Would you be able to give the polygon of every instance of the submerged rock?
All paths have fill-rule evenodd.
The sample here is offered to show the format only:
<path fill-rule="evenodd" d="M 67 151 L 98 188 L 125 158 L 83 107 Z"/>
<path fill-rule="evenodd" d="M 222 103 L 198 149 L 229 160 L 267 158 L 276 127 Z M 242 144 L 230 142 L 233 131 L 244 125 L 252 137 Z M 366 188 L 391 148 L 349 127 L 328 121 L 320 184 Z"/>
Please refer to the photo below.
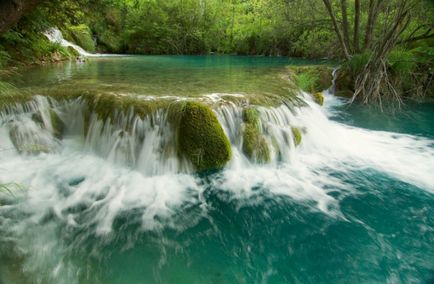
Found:
<path fill-rule="evenodd" d="M 195 167 L 199 171 L 213 170 L 223 168 L 231 158 L 231 148 L 230 143 L 211 108 L 201 103 L 193 102 L 187 102 L 183 107 L 178 129 L 178 138 L 179 142 L 178 151 L 180 155 L 188 159 Z"/>
<path fill-rule="evenodd" d="M 9 136 L 12 143 L 16 149 L 20 154 L 27 154 L 36 155 L 42 153 L 48 153 L 52 151 L 49 146 L 45 145 L 41 143 L 28 143 L 25 138 L 24 140 L 23 138 L 18 127 L 14 126 L 10 128 L 9 132 Z"/>

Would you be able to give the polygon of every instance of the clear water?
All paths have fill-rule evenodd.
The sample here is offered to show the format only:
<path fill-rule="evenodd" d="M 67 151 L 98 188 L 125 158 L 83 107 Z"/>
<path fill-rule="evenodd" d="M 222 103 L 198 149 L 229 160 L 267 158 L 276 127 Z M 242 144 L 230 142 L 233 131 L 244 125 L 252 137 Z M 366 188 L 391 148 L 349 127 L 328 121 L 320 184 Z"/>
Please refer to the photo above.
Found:
<path fill-rule="evenodd" d="M 62 152 L 29 157 L 17 155 L 14 151 L 4 151 L 0 157 L 0 181 L 24 184 L 27 189 L 16 189 L 14 197 L 3 194 L 0 210 L 0 283 L 287 283 L 432 283 L 434 279 L 434 133 L 434 104 L 408 105 L 403 112 L 394 116 L 377 114 L 374 110 L 346 106 L 345 101 L 326 94 L 326 107 L 321 108 L 306 98 L 308 105 L 289 115 L 294 123 L 306 130 L 302 145 L 292 152 L 291 160 L 282 164 L 257 166 L 246 162 L 235 148 L 233 160 L 224 171 L 205 176 L 169 173 L 155 176 L 144 176 L 139 171 L 126 168 L 80 149 L 77 140 L 65 139 Z M 178 96 L 191 91 L 199 94 L 221 92 L 245 93 L 256 88 L 263 90 L 286 84 L 280 76 L 289 62 L 285 59 L 230 57 L 215 58 L 201 57 L 139 57 L 111 59 L 97 59 L 81 66 L 62 66 L 31 70 L 20 79 L 23 87 L 62 86 L 85 79 L 94 73 L 98 86 L 109 84 L 128 92 L 130 88 L 122 83 L 133 84 L 134 93 L 165 95 L 179 86 Z M 0 137 L 7 137 L 5 129 L 0 127 Z M 7 150 L 8 145 L 4 138 L 0 145 Z M 273 76 L 276 83 L 266 83 Z"/>
<path fill-rule="evenodd" d="M 112 57 L 91 58 L 86 64 L 66 63 L 48 66 L 28 68 L 18 71 L 11 81 L 16 85 L 22 87 L 32 87 L 36 92 L 51 88 L 68 91 L 72 88 L 76 90 L 93 90 L 142 95 L 163 96 L 194 96 L 211 93 L 281 93 L 287 91 L 287 85 L 285 80 L 286 66 L 292 65 L 318 64 L 322 61 L 317 61 L 298 59 L 289 59 L 284 57 L 218 56 L 120 56 Z"/>

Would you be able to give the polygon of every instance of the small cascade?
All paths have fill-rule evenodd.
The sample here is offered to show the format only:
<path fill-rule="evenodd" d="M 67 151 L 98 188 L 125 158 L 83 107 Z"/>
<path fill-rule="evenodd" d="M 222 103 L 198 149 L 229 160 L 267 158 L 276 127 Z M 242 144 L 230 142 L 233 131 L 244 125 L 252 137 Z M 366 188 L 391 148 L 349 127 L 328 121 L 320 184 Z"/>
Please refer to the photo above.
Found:
<path fill-rule="evenodd" d="M 91 269 L 95 261 L 107 257 L 117 258 L 116 248 L 129 252 L 140 251 L 140 245 L 152 243 L 144 241 L 142 232 L 157 232 L 155 243 L 164 245 L 161 253 L 166 260 L 166 248 L 173 248 L 178 255 L 184 246 L 162 240 L 161 235 L 168 228 L 169 233 L 184 237 L 189 228 L 196 226 L 192 231 L 210 221 L 210 229 L 200 233 L 198 240 L 202 241 L 215 229 L 217 239 L 225 241 L 224 231 L 218 231 L 222 212 L 220 202 L 225 201 L 234 205 L 233 215 L 246 214 L 246 220 L 254 219 L 247 210 L 250 206 L 264 208 L 280 206 L 279 200 L 291 200 L 282 204 L 286 211 L 276 217 L 280 223 L 282 216 L 297 220 L 301 211 L 292 203 L 299 204 L 317 218 L 319 213 L 346 226 L 351 221 L 341 212 L 342 201 L 348 197 L 367 194 L 357 188 L 359 183 L 372 177 L 372 172 L 391 177 L 391 181 L 412 184 L 431 195 L 434 191 L 434 143 L 432 139 L 398 133 L 370 130 L 351 126 L 329 119 L 332 114 L 330 107 L 344 103 L 325 91 L 325 104 L 323 108 L 315 102 L 310 94 L 299 93 L 305 105 L 292 107 L 288 105 L 273 107 L 255 106 L 207 97 L 190 99 L 210 105 L 231 145 L 233 156 L 224 169 L 205 176 L 195 175 L 191 163 L 178 156 L 177 135 L 178 131 L 168 108 L 157 108 L 143 114 L 132 108 L 121 108 L 118 101 L 103 105 L 110 115 L 99 112 L 97 103 L 90 103 L 84 96 L 59 100 L 44 96 L 35 96 L 30 101 L 9 105 L 0 112 L 0 183 L 16 183 L 25 185 L 26 189 L 16 194 L 20 201 L 9 200 L 0 194 L 4 219 L 0 220 L 1 241 L 9 250 L 13 245 L 24 271 L 37 283 L 79 283 L 84 279 L 94 283 L 100 282 Z M 253 156 L 246 145 L 246 132 L 253 130 L 254 142 Z M 377 199 L 382 214 L 391 201 L 386 199 Z M 268 155 L 268 159 L 258 160 L 258 152 L 262 147 Z M 240 248 L 237 242 L 227 254 L 231 255 Z M 274 226 L 265 236 L 272 239 L 275 232 Z M 261 211 L 267 223 L 274 217 Z M 294 129 L 298 129 L 302 137 L 300 142 Z M 407 199 L 406 189 L 400 189 L 400 193 Z M 219 218 L 208 218 L 214 210 Z M 245 250 L 249 255 L 253 247 L 249 245 Z M 235 227 L 229 215 L 230 230 Z M 240 243 L 244 242 L 246 234 L 241 234 Z M 313 222 L 312 231 L 317 232 L 317 225 Z M 360 229 L 357 217 L 355 229 Z M 263 259 L 262 248 L 258 256 Z M 414 222 L 413 210 L 410 222 Z"/>
<path fill-rule="evenodd" d="M 275 108 L 256 106 L 253 109 L 258 112 L 258 122 L 256 126 L 258 131 L 258 135 L 263 137 L 269 152 L 269 156 L 268 163 L 277 164 L 284 162 L 289 162 L 293 151 L 295 151 L 295 140 L 293 128 L 297 126 L 295 115 L 287 105 L 282 105 Z M 233 103 L 227 103 L 219 107 L 216 112 L 223 127 L 233 146 L 237 149 L 239 153 L 243 153 L 243 145 L 246 141 L 243 140 L 247 138 L 243 133 L 245 133 L 247 125 L 243 118 L 243 108 Z M 245 163 L 255 163 L 255 158 L 249 162 L 244 152 L 243 159 Z"/>
<path fill-rule="evenodd" d="M 49 29 L 43 34 L 49 39 L 50 42 L 57 43 L 64 47 L 71 47 L 78 52 L 81 56 L 87 57 L 98 56 L 102 56 L 99 54 L 93 54 L 88 52 L 81 47 L 68 41 L 64 39 L 62 33 L 58 28 L 54 27 Z"/>
<path fill-rule="evenodd" d="M 97 113 L 89 109 L 85 101 L 80 98 L 60 103 L 53 99 L 42 96 L 35 96 L 33 100 L 26 103 L 9 106 L 0 116 L 9 134 L 10 142 L 6 148 L 10 149 L 12 144 L 21 154 L 55 153 L 60 151 L 65 140 L 71 139 L 81 143 L 80 147 L 86 152 L 90 152 L 106 159 L 114 164 L 135 169 L 146 176 L 153 176 L 174 173 L 191 172 L 191 166 L 176 154 L 175 132 L 167 119 L 167 111 L 159 110 L 142 118 L 131 110 L 127 114 L 114 109 L 114 119 L 104 120 L 100 119 Z"/>

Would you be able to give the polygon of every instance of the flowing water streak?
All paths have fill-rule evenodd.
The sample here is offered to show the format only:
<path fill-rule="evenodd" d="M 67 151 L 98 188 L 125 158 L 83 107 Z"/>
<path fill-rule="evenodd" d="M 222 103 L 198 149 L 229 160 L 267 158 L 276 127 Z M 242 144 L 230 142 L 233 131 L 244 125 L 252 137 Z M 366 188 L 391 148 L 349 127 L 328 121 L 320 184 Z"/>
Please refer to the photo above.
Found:
<path fill-rule="evenodd" d="M 49 40 L 49 41 L 53 43 L 57 43 L 64 47 L 70 47 L 77 51 L 81 56 L 86 57 L 95 57 L 118 56 L 120 55 L 114 54 L 110 54 L 92 53 L 88 52 L 78 45 L 75 44 L 63 38 L 62 32 L 56 27 L 52 27 L 43 33 Z"/>
<path fill-rule="evenodd" d="M 101 56 L 98 54 L 93 54 L 88 52 L 81 47 L 68 41 L 64 39 L 62 34 L 60 30 L 58 28 L 54 27 L 49 29 L 43 34 L 51 41 L 49 42 L 57 43 L 64 47 L 71 47 L 75 50 L 82 56 L 88 57 L 97 56 Z"/>
<path fill-rule="evenodd" d="M 10 130 L 16 128 L 20 141 L 58 146 L 57 150 L 35 156 L 19 155 L 12 149 L 0 157 L 0 182 L 19 182 L 29 189 L 18 197 L 20 202 L 0 207 L 3 218 L 0 228 L 2 234 L 16 243 L 17 254 L 26 256 L 25 270 L 36 275 L 38 282 L 75 283 L 92 274 L 81 269 L 83 263 L 68 257 L 90 238 L 100 239 L 102 245 L 117 237 L 112 225 L 117 219 L 139 211 L 138 218 L 126 218 L 126 224 L 140 224 L 140 230 L 156 230 L 168 226 L 181 230 L 195 224 L 189 219 L 187 224 L 176 222 L 175 216 L 186 207 L 205 202 L 201 197 L 206 186 L 202 180 L 192 175 L 188 164 L 178 160 L 174 150 L 174 130 L 169 126 L 164 112 L 158 112 L 142 119 L 131 112 L 115 114 L 116 119 L 110 123 L 103 123 L 94 112 L 90 114 L 87 133 L 84 137 L 86 107 L 82 100 L 70 101 L 65 105 L 38 96 L 33 102 L 9 108 L 1 116 L 2 122 L 0 148 L 11 149 L 13 145 L 8 136 Z M 273 196 L 285 196 L 330 216 L 340 218 L 339 201 L 346 195 L 356 193 L 355 189 L 343 180 L 335 176 L 336 172 L 346 174 L 360 170 L 376 170 L 434 193 L 434 178 L 431 173 L 434 166 L 433 141 L 425 138 L 389 132 L 373 131 L 349 126 L 329 119 L 330 112 L 329 106 L 340 104 L 339 100 L 326 93 L 326 109 L 315 104 L 308 94 L 303 94 L 307 106 L 292 109 L 284 105 L 274 109 L 259 107 L 261 131 L 272 150 L 272 162 L 266 165 L 254 165 L 242 153 L 242 108 L 232 103 L 222 103 L 215 111 L 232 144 L 233 158 L 225 170 L 211 177 L 212 189 L 226 191 L 241 203 L 266 194 Z M 51 134 L 52 127 L 48 114 L 49 107 L 53 109 L 68 126 L 61 142 Z M 292 125 L 303 130 L 303 141 L 299 147 L 294 147 Z M 40 112 L 43 121 L 37 124 L 31 116 Z M 100 257 L 98 247 L 94 247 L 90 254 Z M 200 216 L 206 213 L 206 204 L 202 204 Z M 73 232 L 79 232 L 72 240 L 69 235 Z"/>

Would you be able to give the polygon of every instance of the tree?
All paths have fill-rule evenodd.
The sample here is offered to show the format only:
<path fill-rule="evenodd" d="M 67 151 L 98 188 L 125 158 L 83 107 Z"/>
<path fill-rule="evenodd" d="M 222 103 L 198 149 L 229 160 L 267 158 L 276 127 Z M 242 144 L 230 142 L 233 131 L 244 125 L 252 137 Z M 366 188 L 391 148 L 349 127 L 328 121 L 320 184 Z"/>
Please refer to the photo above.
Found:
<path fill-rule="evenodd" d="M 354 14 L 353 41 L 350 41 L 347 0 L 334 1 L 330 0 L 322 0 L 331 20 L 335 32 L 346 60 L 350 61 L 353 56 L 358 53 L 368 54 L 368 58 L 363 68 L 355 77 L 355 91 L 352 99 L 361 98 L 364 103 L 374 101 L 382 105 L 382 99 L 391 98 L 399 104 L 401 103 L 401 95 L 397 90 L 391 79 L 390 69 L 388 65 L 388 55 L 401 41 L 402 36 L 409 26 L 412 21 L 415 12 L 422 3 L 418 0 L 369 0 L 368 6 L 362 6 L 360 0 L 354 0 Z M 432 36 L 433 25 L 424 25 L 419 28 L 404 41 L 410 41 Z M 363 46 L 360 45 L 362 18 L 367 19 L 365 25 Z M 342 19 L 338 19 L 337 14 L 334 10 L 336 6 L 340 7 Z M 421 35 L 416 33 L 424 28 L 427 30 Z"/>
<path fill-rule="evenodd" d="M 39 4 L 44 0 L 2 0 L 0 3 L 0 35 L 6 31 L 14 24 L 18 22 L 23 15 L 29 12 L 35 8 Z"/>

